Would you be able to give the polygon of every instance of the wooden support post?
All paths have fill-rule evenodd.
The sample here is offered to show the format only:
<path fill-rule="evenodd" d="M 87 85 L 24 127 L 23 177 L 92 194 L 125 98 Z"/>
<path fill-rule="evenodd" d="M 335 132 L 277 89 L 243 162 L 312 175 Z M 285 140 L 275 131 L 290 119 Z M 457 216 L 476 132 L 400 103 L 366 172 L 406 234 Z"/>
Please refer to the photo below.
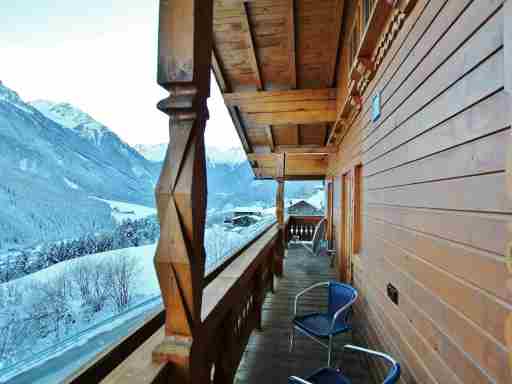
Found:
<path fill-rule="evenodd" d="M 504 54 L 505 62 L 504 66 L 505 70 L 505 90 L 508 94 L 509 107 L 506 113 L 510 114 L 508 119 L 512 125 L 512 73 L 510 69 L 512 65 L 512 26 L 510 22 L 504 22 Z M 507 282 L 507 286 L 512 294 L 512 227 L 509 225 L 509 231 L 507 248 L 505 252 L 507 262 L 507 266 L 510 276 Z M 512 369 L 512 313 L 509 313 L 505 325 L 504 333 L 509 351 L 509 369 Z M 512 137 L 510 137 L 508 146 L 507 171 L 507 184 L 508 198 L 512 200 Z M 512 19 L 512 0 L 506 0 L 504 5 L 503 12 L 504 21 Z"/>
<path fill-rule="evenodd" d="M 156 190 L 157 207 L 161 228 L 161 234 L 155 256 L 155 266 L 166 311 L 165 339 L 153 352 L 153 360 L 160 362 L 172 363 L 172 377 L 167 381 L 185 383 L 208 382 L 209 376 L 204 359 L 204 345 L 201 341 L 201 314 L 205 258 L 204 241 L 204 228 L 207 200 L 204 131 L 208 113 L 206 101 L 210 91 L 210 70 L 212 50 L 212 36 L 213 0 L 160 0 L 158 63 L 158 83 L 170 93 L 169 97 L 159 103 L 158 108 L 170 116 L 169 130 L 170 142 Z"/>
<path fill-rule="evenodd" d="M 285 235 L 284 208 L 284 185 L 285 163 L 285 153 L 277 155 L 276 166 L 277 185 L 276 202 L 276 214 L 277 220 L 280 230 L 278 239 L 275 247 L 276 259 L 275 272 L 277 276 L 283 276 L 283 264 L 285 244 L 284 243 Z"/>
<path fill-rule="evenodd" d="M 325 214 L 327 222 L 326 233 L 326 239 L 332 249 L 333 231 L 333 179 L 329 178 L 325 180 L 326 184 L 326 199 L 327 203 L 326 210 Z"/>

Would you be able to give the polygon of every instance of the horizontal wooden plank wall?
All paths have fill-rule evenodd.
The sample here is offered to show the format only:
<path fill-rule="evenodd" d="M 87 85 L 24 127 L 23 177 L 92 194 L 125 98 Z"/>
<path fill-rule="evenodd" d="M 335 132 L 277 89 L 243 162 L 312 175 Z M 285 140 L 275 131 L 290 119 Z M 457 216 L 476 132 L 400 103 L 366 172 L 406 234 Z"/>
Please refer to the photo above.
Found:
<path fill-rule="evenodd" d="M 356 309 L 362 335 L 370 345 L 394 354 L 404 364 L 403 383 L 512 383 L 511 336 L 505 332 L 507 322 L 511 323 L 512 289 L 506 285 L 511 276 L 507 270 L 505 256 L 510 234 L 512 203 L 507 187 L 507 154 L 510 150 L 511 98 L 505 87 L 506 57 L 511 57 L 512 41 L 504 39 L 505 11 L 512 15 L 510 3 L 505 9 L 501 0 L 419 0 L 400 31 L 364 95 L 362 109 L 352 122 L 341 143 L 338 153 L 330 156 L 330 172 L 334 179 L 334 228 L 336 240 L 341 237 L 341 176 L 357 164 L 362 164 L 362 242 L 360 256 L 354 270 L 354 283 L 362 293 Z M 371 122 L 371 99 L 379 91 L 382 104 L 381 116 L 377 122 Z M 385 292 L 389 282 L 399 289 L 399 305 L 390 301 Z M 374 366 L 381 373 L 383 367 Z"/>

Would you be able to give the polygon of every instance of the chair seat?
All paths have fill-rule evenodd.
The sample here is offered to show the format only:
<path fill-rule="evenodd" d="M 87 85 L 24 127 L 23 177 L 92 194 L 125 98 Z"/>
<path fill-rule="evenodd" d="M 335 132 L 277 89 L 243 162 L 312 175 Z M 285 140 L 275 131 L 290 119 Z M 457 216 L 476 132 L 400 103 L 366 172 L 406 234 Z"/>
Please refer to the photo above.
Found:
<path fill-rule="evenodd" d="M 306 379 L 306 381 L 315 384 L 352 384 L 349 380 L 341 374 L 341 372 L 335 369 L 331 368 L 322 368 Z M 292 377 L 288 381 L 289 384 L 302 384 L 300 381 L 296 380 Z"/>
<path fill-rule="evenodd" d="M 317 313 L 307 314 L 309 315 L 298 316 L 293 319 L 293 324 L 308 333 L 321 338 L 326 338 L 332 335 L 348 331 L 352 328 L 350 325 L 344 322 L 339 318 L 336 322 L 334 329 L 335 330 L 331 330 L 332 316 L 327 314 Z"/>

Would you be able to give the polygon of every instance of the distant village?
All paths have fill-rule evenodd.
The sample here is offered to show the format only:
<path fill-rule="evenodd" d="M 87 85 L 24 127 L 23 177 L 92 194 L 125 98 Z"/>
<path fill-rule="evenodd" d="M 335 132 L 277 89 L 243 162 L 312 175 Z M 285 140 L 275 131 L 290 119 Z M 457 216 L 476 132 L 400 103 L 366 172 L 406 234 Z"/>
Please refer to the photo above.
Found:
<path fill-rule="evenodd" d="M 275 214 L 275 207 L 266 208 L 254 207 L 237 207 L 227 212 L 224 212 L 224 217 L 223 224 L 234 227 L 247 227 L 256 223 L 264 218 Z M 323 189 L 319 189 L 310 198 L 302 198 L 286 199 L 285 201 L 286 215 L 305 216 L 320 216 L 324 215 L 324 193 Z"/>

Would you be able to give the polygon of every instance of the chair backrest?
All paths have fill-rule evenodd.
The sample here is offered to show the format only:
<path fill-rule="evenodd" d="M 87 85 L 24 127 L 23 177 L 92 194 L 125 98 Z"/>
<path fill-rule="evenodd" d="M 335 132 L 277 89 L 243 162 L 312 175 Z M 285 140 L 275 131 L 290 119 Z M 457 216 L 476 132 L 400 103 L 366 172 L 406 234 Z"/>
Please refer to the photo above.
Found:
<path fill-rule="evenodd" d="M 326 219 L 322 218 L 317 224 L 315 228 L 312 240 L 312 250 L 314 255 L 317 255 L 322 246 L 322 242 L 325 237 L 326 225 Z"/>
<path fill-rule="evenodd" d="M 400 379 L 401 371 L 400 365 L 398 362 L 394 362 L 385 379 L 382 384 L 393 384 L 398 383 L 399 377 Z"/>
<path fill-rule="evenodd" d="M 349 285 L 332 281 L 329 283 L 328 302 L 328 311 L 329 315 L 333 316 L 337 311 L 347 304 L 354 301 L 357 297 L 357 290 Z M 339 316 L 339 320 L 345 321 L 348 314 L 350 308 L 347 308 L 344 313 Z"/>
<path fill-rule="evenodd" d="M 344 346 L 344 349 L 352 350 L 362 352 L 367 354 L 381 359 L 386 361 L 391 366 L 382 384 L 393 384 L 398 383 L 401 373 L 401 369 L 400 364 L 396 361 L 390 356 L 382 352 L 377 351 L 349 344 Z"/>

